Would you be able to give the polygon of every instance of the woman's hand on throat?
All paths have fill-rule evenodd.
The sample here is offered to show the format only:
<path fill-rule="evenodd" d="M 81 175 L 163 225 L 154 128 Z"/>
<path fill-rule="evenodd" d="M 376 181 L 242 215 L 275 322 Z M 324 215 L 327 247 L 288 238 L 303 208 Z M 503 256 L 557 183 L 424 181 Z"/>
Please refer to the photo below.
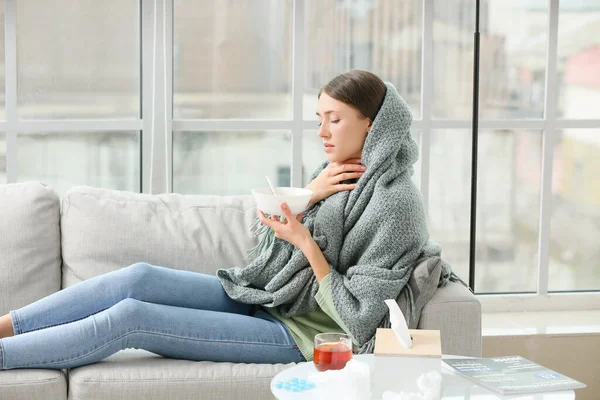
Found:
<path fill-rule="evenodd" d="M 309 205 L 315 204 L 337 192 L 351 190 L 356 187 L 356 183 L 350 184 L 342 184 L 341 182 L 353 179 L 359 179 L 364 173 L 366 169 L 361 163 L 361 159 L 352 159 L 342 162 L 335 162 L 331 163 L 308 185 L 304 188 L 314 191 L 310 200 Z"/>

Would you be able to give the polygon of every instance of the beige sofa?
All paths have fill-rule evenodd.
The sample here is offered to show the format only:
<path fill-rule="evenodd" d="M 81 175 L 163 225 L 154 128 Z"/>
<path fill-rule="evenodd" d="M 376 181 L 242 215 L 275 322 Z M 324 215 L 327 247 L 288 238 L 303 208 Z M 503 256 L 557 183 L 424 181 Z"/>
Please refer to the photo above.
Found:
<path fill-rule="evenodd" d="M 218 268 L 244 264 L 243 258 L 247 249 L 255 244 L 255 239 L 250 236 L 248 227 L 255 214 L 255 205 L 251 196 L 221 196 L 169 194 L 149 195 L 86 187 L 73 187 L 61 200 L 50 187 L 37 182 L 0 186 L 0 314 L 16 309 L 61 289 L 91 277 L 142 261 L 168 267 L 213 274 Z M 274 374 L 294 364 L 246 364 L 203 362 L 169 359 L 138 349 L 125 349 L 98 363 L 67 370 L 23 369 L 0 371 L 0 399 L 58 400 L 67 398 L 81 400 L 106 399 L 148 400 L 157 399 L 270 399 L 269 383 Z M 422 312 L 419 328 L 441 330 L 443 352 L 449 354 L 481 356 L 481 307 L 475 297 L 461 285 L 450 284 L 438 291 Z"/>

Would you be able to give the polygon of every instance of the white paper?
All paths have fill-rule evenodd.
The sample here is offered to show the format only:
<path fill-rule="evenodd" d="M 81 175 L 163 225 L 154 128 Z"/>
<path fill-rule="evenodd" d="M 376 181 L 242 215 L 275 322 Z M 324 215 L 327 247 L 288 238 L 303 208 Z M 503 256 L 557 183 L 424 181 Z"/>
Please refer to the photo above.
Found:
<path fill-rule="evenodd" d="M 408 349 L 412 348 L 412 341 L 405 318 L 400 308 L 397 303 L 394 299 L 386 299 L 385 302 L 389 308 L 391 328 L 403 347 Z"/>

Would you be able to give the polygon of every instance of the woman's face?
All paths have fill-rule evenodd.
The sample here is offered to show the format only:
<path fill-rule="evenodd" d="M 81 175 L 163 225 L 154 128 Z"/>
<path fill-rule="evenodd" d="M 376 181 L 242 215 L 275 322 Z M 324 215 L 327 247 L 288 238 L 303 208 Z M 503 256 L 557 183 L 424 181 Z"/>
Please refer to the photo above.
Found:
<path fill-rule="evenodd" d="M 324 150 L 330 162 L 342 162 L 352 158 L 360 159 L 366 136 L 373 122 L 368 118 L 364 117 L 360 111 L 349 105 L 332 98 L 323 92 L 318 100 L 317 113 L 320 122 L 319 126 L 318 135 L 322 140 L 324 145 Z"/>

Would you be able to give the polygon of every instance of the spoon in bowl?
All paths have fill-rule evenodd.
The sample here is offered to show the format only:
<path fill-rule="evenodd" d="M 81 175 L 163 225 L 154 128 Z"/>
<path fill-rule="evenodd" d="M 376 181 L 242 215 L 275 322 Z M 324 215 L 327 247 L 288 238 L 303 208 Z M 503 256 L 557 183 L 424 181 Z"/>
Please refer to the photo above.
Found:
<path fill-rule="evenodd" d="M 269 176 L 265 176 L 265 178 L 271 191 L 274 196 L 276 196 L 277 195 L 273 186 L 271 182 L 268 177 Z"/>

